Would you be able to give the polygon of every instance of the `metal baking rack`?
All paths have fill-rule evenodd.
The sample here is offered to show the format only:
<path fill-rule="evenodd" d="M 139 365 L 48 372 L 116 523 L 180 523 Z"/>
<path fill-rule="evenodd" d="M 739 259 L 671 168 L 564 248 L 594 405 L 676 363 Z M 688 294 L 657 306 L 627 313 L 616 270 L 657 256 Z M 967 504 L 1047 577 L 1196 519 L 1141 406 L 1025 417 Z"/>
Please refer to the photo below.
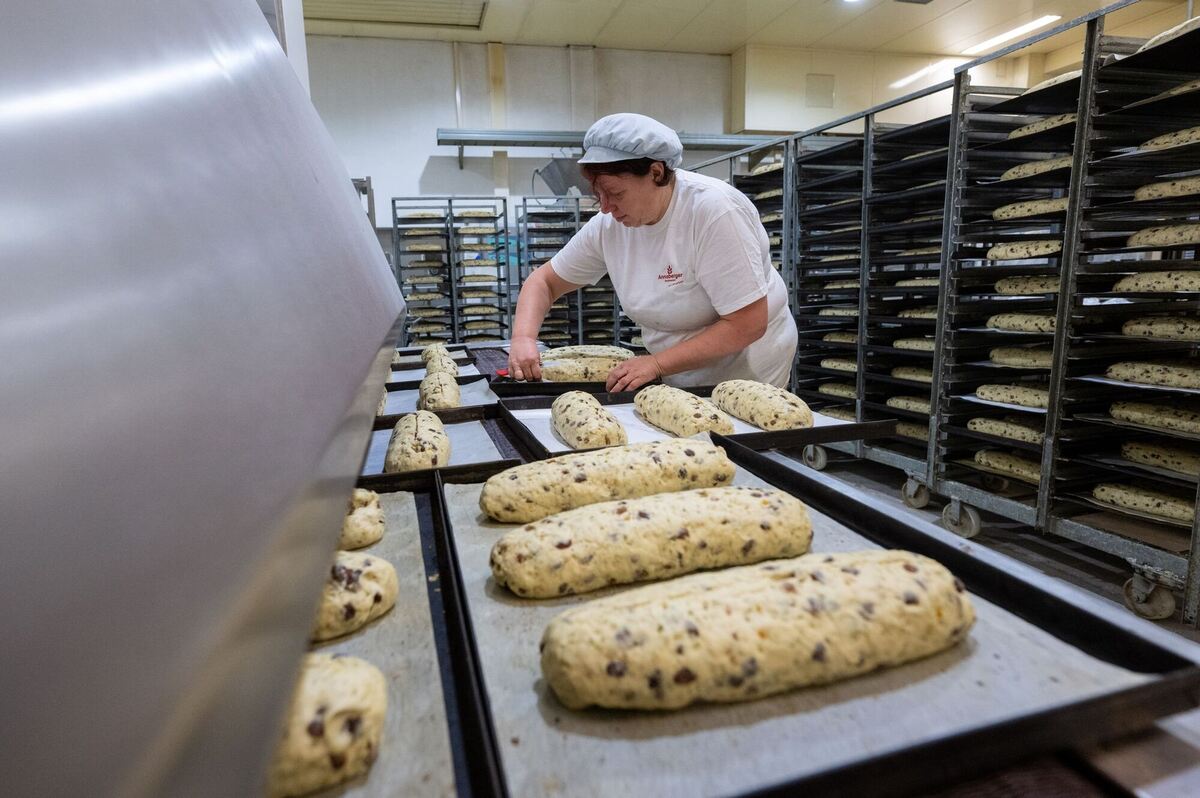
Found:
<path fill-rule="evenodd" d="M 468 342 L 504 340 L 508 338 L 511 321 L 510 295 L 509 200 L 505 197 L 452 197 L 447 200 L 450 224 L 455 303 L 454 340 Z M 486 296 L 475 294 L 489 292 Z"/>
<path fill-rule="evenodd" d="M 393 267 L 408 307 L 404 342 L 423 344 L 454 341 L 454 292 L 449 264 L 451 253 L 451 227 L 448 203 L 443 199 L 432 197 L 392 198 L 393 234 Z"/>
<path fill-rule="evenodd" d="M 523 196 L 518 213 L 518 242 L 521 283 L 538 267 L 547 262 L 598 212 L 594 198 L 576 195 Z M 550 346 L 589 343 L 607 344 L 618 340 L 614 294 L 610 280 L 606 275 L 597 286 L 589 286 L 562 297 L 553 304 L 543 324 L 538 338 Z M 604 313 L 587 303 L 605 301 Z"/>
<path fill-rule="evenodd" d="M 1152 618 L 1169 617 L 1177 605 L 1170 590 L 1183 590 L 1183 620 L 1195 624 L 1200 613 L 1200 581 L 1196 574 L 1200 545 L 1196 521 L 1182 525 L 1095 501 L 1091 490 L 1102 481 L 1129 484 L 1197 501 L 1196 477 L 1124 460 L 1120 443 L 1134 441 L 1197 452 L 1196 435 L 1113 420 L 1109 408 L 1116 401 L 1144 402 L 1165 407 L 1190 407 L 1196 392 L 1108 381 L 1104 371 L 1116 361 L 1195 358 L 1196 342 L 1161 340 L 1124 334 L 1121 327 L 1131 319 L 1162 313 L 1200 319 L 1195 292 L 1117 292 L 1114 286 L 1123 276 L 1157 270 L 1191 271 L 1199 267 L 1196 245 L 1177 247 L 1127 247 L 1126 237 L 1148 226 L 1196 221 L 1195 197 L 1137 201 L 1132 194 L 1139 187 L 1200 168 L 1195 145 L 1148 151 L 1138 145 L 1164 132 L 1200 125 L 1200 94 L 1160 95 L 1197 77 L 1194 54 L 1200 43 L 1199 30 L 1147 51 L 1130 54 L 1132 43 L 1103 36 L 1103 18 L 1090 23 L 1081 103 L 1083 153 L 1072 180 L 1071 234 L 1063 255 L 1071 260 L 1057 317 L 1063 340 L 1056 349 L 1043 462 L 1050 466 L 1044 472 L 1039 520 L 1047 531 L 1126 559 L 1134 571 L 1125 588 L 1126 603 L 1138 614 Z"/>

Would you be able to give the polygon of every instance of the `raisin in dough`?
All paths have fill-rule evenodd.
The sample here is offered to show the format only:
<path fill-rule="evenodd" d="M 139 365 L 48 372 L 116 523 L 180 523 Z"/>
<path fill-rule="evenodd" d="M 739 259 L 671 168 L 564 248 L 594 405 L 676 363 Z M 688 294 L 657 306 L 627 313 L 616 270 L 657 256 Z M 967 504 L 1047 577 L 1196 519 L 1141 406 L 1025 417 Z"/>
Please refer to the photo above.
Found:
<path fill-rule="evenodd" d="M 1018 219 L 1038 215 L 1061 212 L 1067 210 L 1068 197 L 1049 199 L 1029 200 L 1006 204 L 995 209 L 992 214 L 994 220 Z"/>
<path fill-rule="evenodd" d="M 710 431 L 728 435 L 733 433 L 733 425 L 730 419 L 709 401 L 681 389 L 663 385 L 653 385 L 640 389 L 634 398 L 637 411 L 648 422 L 677 436 L 686 437 Z"/>
<path fill-rule="evenodd" d="M 1130 319 L 1124 322 L 1121 329 L 1123 335 L 1168 340 L 1191 341 L 1200 341 L 1200 318 L 1194 317 L 1167 317 L 1146 317 Z"/>
<path fill-rule="evenodd" d="M 980 417 L 969 419 L 967 426 L 969 430 L 1029 443 L 1040 444 L 1044 442 L 1044 433 L 1038 429 L 1034 428 L 1015 419 L 1000 419 Z"/>
<path fill-rule="evenodd" d="M 432 412 L 421 410 L 404 416 L 396 423 L 388 445 L 383 469 L 385 473 L 403 472 L 448 466 L 450 457 L 450 442 L 440 419 Z"/>
<path fill-rule="evenodd" d="M 1200 476 L 1200 457 L 1195 452 L 1176 446 L 1157 445 L 1138 441 L 1131 441 L 1121 444 L 1121 454 L 1123 458 L 1132 462 L 1156 467 L 1192 476 Z"/>
<path fill-rule="evenodd" d="M 267 794 L 273 798 L 302 795 L 358 777 L 368 771 L 378 755 L 387 707 L 387 684 L 384 675 L 375 667 L 362 659 L 336 654 L 307 654 L 304 660 L 283 732 L 283 737 L 275 753 L 269 773 Z"/>
<path fill-rule="evenodd" d="M 386 613 L 394 606 L 398 590 L 397 574 L 391 563 L 373 554 L 338 550 L 324 585 L 316 622 L 311 637 L 313 641 L 322 641 L 349 634 Z"/>
<path fill-rule="evenodd" d="M 1200 434 L 1200 412 L 1180 407 L 1137 402 L 1114 402 L 1109 409 L 1109 414 L 1114 419 L 1157 429 L 1172 430 L 1195 434 Z"/>
<path fill-rule="evenodd" d="M 1038 332 L 1053 332 L 1056 325 L 1056 316 L 1049 314 L 1017 313 L 1005 313 L 991 316 L 986 322 L 986 326 L 993 329 L 1009 331 Z"/>
<path fill-rule="evenodd" d="M 1032 484 L 1038 484 L 1040 480 L 1041 468 L 1040 463 L 1018 455 L 992 450 L 978 450 L 974 456 L 974 461 L 978 464 L 995 471 L 1003 473 L 1021 481 Z"/>
<path fill-rule="evenodd" d="M 1015 276 L 1002 278 L 995 283 L 995 291 L 1001 295 L 1020 295 L 1054 293 L 1058 293 L 1061 281 L 1055 276 Z"/>
<path fill-rule="evenodd" d="M 373 491 L 362 489 L 354 489 L 347 514 L 343 521 L 342 529 L 338 547 L 342 549 L 357 549 L 373 544 L 381 539 L 385 530 L 385 518 L 381 507 L 379 495 Z"/>
<path fill-rule="evenodd" d="M 552 426 L 561 439 L 574 449 L 588 449 L 628 443 L 626 433 L 621 423 L 590 394 L 580 391 L 571 391 L 561 395 L 554 400 L 551 407 Z"/>
<path fill-rule="evenodd" d="M 812 412 L 805 402 L 787 390 L 765 383 L 748 380 L 730 380 L 717 384 L 712 393 L 711 400 L 721 411 L 768 431 L 808 428 L 813 425 Z"/>
<path fill-rule="evenodd" d="M 763 697 L 805 686 L 830 683 L 929 656 L 963 641 L 974 622 L 974 611 L 963 584 L 938 562 L 904 551 L 869 551 L 828 555 L 818 554 L 700 574 L 625 591 L 569 609 L 552 620 L 542 637 L 542 673 L 556 696 L 567 708 L 678 709 L 697 702 L 733 702 Z"/>
<path fill-rule="evenodd" d="M 1163 271 L 1161 272 L 1144 272 L 1127 276 L 1119 280 L 1113 287 L 1113 292 L 1128 292 L 1132 293 L 1147 292 L 1191 292 L 1200 291 L 1200 272 L 1184 271 Z"/>
<path fill-rule="evenodd" d="M 984 400 L 1035 408 L 1048 408 L 1048 398 L 1049 394 L 1047 390 L 1023 385 L 1001 385 L 985 384 L 977 387 L 976 392 L 977 397 Z"/>
<path fill-rule="evenodd" d="M 480 508 L 490 518 L 505 523 L 528 523 L 558 512 L 599 502 L 702 487 L 716 487 L 728 484 L 734 476 L 735 468 L 722 449 L 708 442 L 693 440 L 666 440 L 647 444 L 636 444 L 565 455 L 513 467 L 489 478 L 485 483 L 480 496 Z"/>
<path fill-rule="evenodd" d="M 1126 361 L 1113 364 L 1106 369 L 1106 376 L 1111 379 L 1129 382 L 1169 387 L 1200 388 L 1200 366 L 1189 362 L 1138 362 Z"/>
<path fill-rule="evenodd" d="M 999 244 L 990 248 L 985 257 L 989 260 L 1010 260 L 1029 259 L 1048 256 L 1059 253 L 1063 247 L 1059 239 L 1040 239 Z"/>
<path fill-rule="evenodd" d="M 1194 514 L 1194 503 L 1169 494 L 1132 486 L 1109 483 L 1102 483 L 1093 488 L 1093 497 L 1101 502 L 1162 518 L 1191 524 Z"/>
<path fill-rule="evenodd" d="M 672 578 L 694 571 L 755 563 L 763 560 L 798 556 L 808 552 L 813 529 L 804 503 L 781 491 L 748 487 L 721 487 L 655 495 L 636 499 L 599 503 L 559 513 L 506 533 L 492 548 L 490 563 L 496 583 L 525 598 L 546 598 L 591 591 L 612 585 Z"/>

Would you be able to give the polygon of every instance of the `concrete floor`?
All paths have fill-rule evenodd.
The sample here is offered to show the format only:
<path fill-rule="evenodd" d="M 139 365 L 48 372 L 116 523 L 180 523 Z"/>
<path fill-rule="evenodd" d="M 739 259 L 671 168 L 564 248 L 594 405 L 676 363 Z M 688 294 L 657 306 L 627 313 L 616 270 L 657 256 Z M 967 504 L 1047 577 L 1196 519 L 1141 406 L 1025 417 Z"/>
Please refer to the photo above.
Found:
<path fill-rule="evenodd" d="M 972 541 L 1003 553 L 1067 583 L 1089 591 L 1123 608 L 1122 587 L 1131 574 L 1130 568 L 1124 561 L 1065 540 L 1034 533 L 1029 527 L 988 513 L 983 513 L 983 532 Z M 943 502 L 936 498 L 923 510 L 915 510 L 904 505 L 900 498 L 900 490 L 906 478 L 901 471 L 871 462 L 854 460 L 831 462 L 823 472 L 856 488 L 870 493 L 889 507 L 940 525 Z M 1178 611 L 1172 619 L 1157 622 L 1160 626 L 1200 643 L 1200 631 L 1183 624 Z"/>

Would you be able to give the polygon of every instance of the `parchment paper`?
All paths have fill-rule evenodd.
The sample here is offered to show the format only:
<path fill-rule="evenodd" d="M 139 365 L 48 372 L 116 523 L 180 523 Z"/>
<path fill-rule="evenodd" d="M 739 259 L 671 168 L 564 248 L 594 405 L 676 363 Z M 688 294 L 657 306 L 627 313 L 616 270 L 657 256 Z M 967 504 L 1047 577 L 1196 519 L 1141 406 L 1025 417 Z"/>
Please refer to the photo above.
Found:
<path fill-rule="evenodd" d="M 445 429 L 450 441 L 450 459 L 447 465 L 454 466 L 497 461 L 504 459 L 501 455 L 481 422 L 473 421 L 445 425 Z M 363 470 L 363 475 L 382 474 L 388 444 L 392 433 L 391 429 L 374 430 Z"/>
<path fill-rule="evenodd" d="M 349 796 L 356 798 L 390 798 L 394 796 L 454 796 L 455 788 L 454 771 L 431 619 L 415 502 L 411 492 L 380 493 L 387 529 L 381 541 L 360 551 L 380 556 L 392 563 L 398 573 L 399 591 L 395 607 L 389 613 L 349 636 L 318 646 L 314 650 L 358 656 L 377 666 L 387 676 L 389 704 L 379 757 L 365 777 L 316 794 L 322 798 Z"/>
<path fill-rule="evenodd" d="M 420 381 L 426 376 L 426 368 L 420 363 L 415 365 L 406 364 L 402 370 L 394 365 L 388 382 Z M 481 374 L 474 363 L 468 364 L 458 364 L 458 376 L 473 376 Z"/>
<path fill-rule="evenodd" d="M 488 694 L 510 793 L 522 796 L 706 796 L 739 793 L 928 739 L 1113 689 L 1135 685 L 1148 678 L 1096 660 L 993 605 L 973 596 L 978 619 L 967 642 L 926 660 L 832 685 L 802 690 L 749 703 L 696 706 L 670 713 L 565 710 L 541 680 L 538 644 L 546 624 L 560 611 L 617 589 L 547 601 L 520 600 L 492 583 L 488 560 L 491 547 L 508 526 L 485 521 L 478 508 L 479 485 L 447 485 L 450 513 Z M 813 512 L 815 552 L 876 548 L 862 538 L 824 516 Z M 734 484 L 763 485 L 741 470 Z"/>
<path fill-rule="evenodd" d="M 496 403 L 500 398 L 491 391 L 487 380 L 476 380 L 476 381 L 460 385 L 460 406 L 467 406 L 483 405 Z M 389 391 L 386 406 L 386 414 L 408 413 L 415 412 L 418 399 L 418 388 Z"/>

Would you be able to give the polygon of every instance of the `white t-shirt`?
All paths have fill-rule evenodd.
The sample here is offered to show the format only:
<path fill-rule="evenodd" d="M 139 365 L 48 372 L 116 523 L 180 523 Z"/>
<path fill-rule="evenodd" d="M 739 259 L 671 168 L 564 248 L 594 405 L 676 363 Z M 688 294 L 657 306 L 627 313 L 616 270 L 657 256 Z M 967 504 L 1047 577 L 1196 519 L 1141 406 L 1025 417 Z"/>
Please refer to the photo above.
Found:
<path fill-rule="evenodd" d="M 724 315 L 732 313 L 765 296 L 769 305 L 766 334 L 743 350 L 721 358 L 701 368 L 668 377 L 666 383 L 679 386 L 710 385 L 728 379 L 749 379 L 786 387 L 797 345 L 797 329 L 788 307 L 786 286 L 770 260 L 768 237 L 755 207 L 746 196 L 723 181 L 677 169 L 671 201 L 662 219 L 655 224 L 630 229 L 606 214 L 596 214 L 552 259 L 551 266 L 559 277 L 574 284 L 594 284 L 608 272 L 624 311 L 641 327 L 646 349 L 655 354 L 697 335 Z"/>

